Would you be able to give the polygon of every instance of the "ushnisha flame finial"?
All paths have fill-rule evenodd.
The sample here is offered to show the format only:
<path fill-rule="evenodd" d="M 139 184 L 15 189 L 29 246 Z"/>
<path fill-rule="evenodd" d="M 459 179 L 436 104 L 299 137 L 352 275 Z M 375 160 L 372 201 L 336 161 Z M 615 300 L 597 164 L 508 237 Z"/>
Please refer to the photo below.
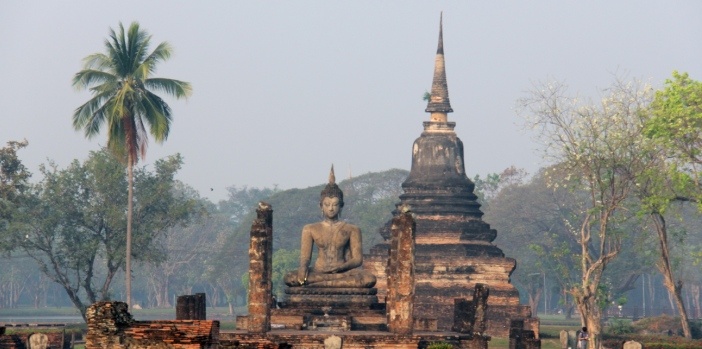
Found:
<path fill-rule="evenodd" d="M 325 186 L 320 194 L 320 203 L 327 197 L 335 197 L 339 198 L 339 203 L 342 208 L 344 203 L 343 200 L 343 192 L 335 182 L 335 177 L 333 163 L 330 171 L 328 184 Z"/>
<path fill-rule="evenodd" d="M 430 121 L 435 122 L 447 122 L 447 113 L 453 112 L 450 103 L 447 84 L 444 55 L 443 42 L 443 14 L 441 12 L 439 37 L 435 63 L 434 73 L 430 97 L 427 107 L 425 111 L 431 113 Z"/>

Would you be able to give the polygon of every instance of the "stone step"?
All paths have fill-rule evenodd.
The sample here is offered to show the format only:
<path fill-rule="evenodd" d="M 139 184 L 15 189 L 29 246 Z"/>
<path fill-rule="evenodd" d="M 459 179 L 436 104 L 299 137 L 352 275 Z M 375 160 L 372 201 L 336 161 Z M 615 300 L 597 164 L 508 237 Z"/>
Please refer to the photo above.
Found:
<path fill-rule="evenodd" d="M 356 331 L 387 331 L 386 317 L 384 312 L 372 312 L 368 311 L 355 315 L 329 315 L 325 317 L 324 315 L 295 315 L 275 313 L 271 313 L 271 327 L 275 329 L 314 330 L 332 330 L 345 331 L 349 330 Z"/>
<path fill-rule="evenodd" d="M 374 314 L 376 315 L 356 316 L 352 316 L 352 330 L 365 331 L 387 331 L 387 317 L 383 314 Z"/>

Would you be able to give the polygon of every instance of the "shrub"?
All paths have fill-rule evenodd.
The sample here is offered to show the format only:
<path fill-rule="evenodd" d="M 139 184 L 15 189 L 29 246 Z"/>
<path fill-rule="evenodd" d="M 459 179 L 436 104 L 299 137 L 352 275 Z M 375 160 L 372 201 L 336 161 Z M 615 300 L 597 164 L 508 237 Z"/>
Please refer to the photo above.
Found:
<path fill-rule="evenodd" d="M 608 328 L 608 332 L 612 334 L 619 335 L 633 333 L 634 329 L 630 321 L 625 320 L 621 319 L 611 320 Z"/>
<path fill-rule="evenodd" d="M 442 342 L 435 342 L 437 343 L 433 343 L 428 346 L 427 349 L 454 349 L 454 346 L 448 343 Z"/>

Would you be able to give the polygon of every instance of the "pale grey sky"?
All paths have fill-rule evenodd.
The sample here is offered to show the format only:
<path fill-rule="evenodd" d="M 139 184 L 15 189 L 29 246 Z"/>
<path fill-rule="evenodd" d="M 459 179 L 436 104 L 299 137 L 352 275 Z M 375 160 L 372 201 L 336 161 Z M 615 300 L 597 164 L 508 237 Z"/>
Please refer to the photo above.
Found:
<path fill-rule="evenodd" d="M 175 48 L 175 56 L 161 66 L 156 75 L 190 81 L 195 90 L 188 102 L 169 100 L 175 116 L 169 139 L 162 146 L 151 141 L 145 164 L 179 151 L 186 160 L 178 178 L 214 201 L 226 198 L 226 186 L 306 187 L 325 183 L 331 162 L 335 164 L 338 178 L 393 168 L 410 168 L 412 142 L 422 132 L 422 122 L 429 119 L 421 96 L 431 85 L 440 11 L 444 11 L 444 42 L 448 83 L 457 135 L 464 141 L 467 173 L 485 175 L 514 165 L 532 172 L 544 165 L 529 134 L 520 130 L 514 102 L 537 80 L 561 79 L 582 95 L 596 97 L 597 88 L 607 87 L 617 72 L 649 80 L 658 87 L 675 69 L 689 72 L 693 79 L 702 79 L 702 1 L 347 1 L 87 1 L 4 0 L 0 2 L 0 143 L 27 138 L 30 144 L 19 155 L 38 180 L 38 165 L 52 159 L 62 167 L 106 143 L 106 134 L 89 141 L 71 127 L 72 111 L 89 98 L 88 92 L 75 92 L 70 79 L 81 67 L 81 58 L 101 50 L 109 28 L 136 21 L 153 35 L 154 44 L 166 40 Z"/>

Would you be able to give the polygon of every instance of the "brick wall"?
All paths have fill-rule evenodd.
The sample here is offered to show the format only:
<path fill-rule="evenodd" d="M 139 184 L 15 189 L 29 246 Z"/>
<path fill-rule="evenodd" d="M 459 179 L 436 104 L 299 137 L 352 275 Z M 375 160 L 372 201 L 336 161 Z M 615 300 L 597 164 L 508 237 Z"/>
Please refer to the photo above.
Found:
<path fill-rule="evenodd" d="M 219 321 L 197 320 L 149 321 L 134 321 L 131 315 L 127 310 L 126 304 L 122 302 L 99 302 L 90 306 L 85 314 L 88 320 L 88 332 L 86 336 L 86 349 L 144 349 L 148 348 L 179 349 L 217 349 L 219 341 Z"/>

